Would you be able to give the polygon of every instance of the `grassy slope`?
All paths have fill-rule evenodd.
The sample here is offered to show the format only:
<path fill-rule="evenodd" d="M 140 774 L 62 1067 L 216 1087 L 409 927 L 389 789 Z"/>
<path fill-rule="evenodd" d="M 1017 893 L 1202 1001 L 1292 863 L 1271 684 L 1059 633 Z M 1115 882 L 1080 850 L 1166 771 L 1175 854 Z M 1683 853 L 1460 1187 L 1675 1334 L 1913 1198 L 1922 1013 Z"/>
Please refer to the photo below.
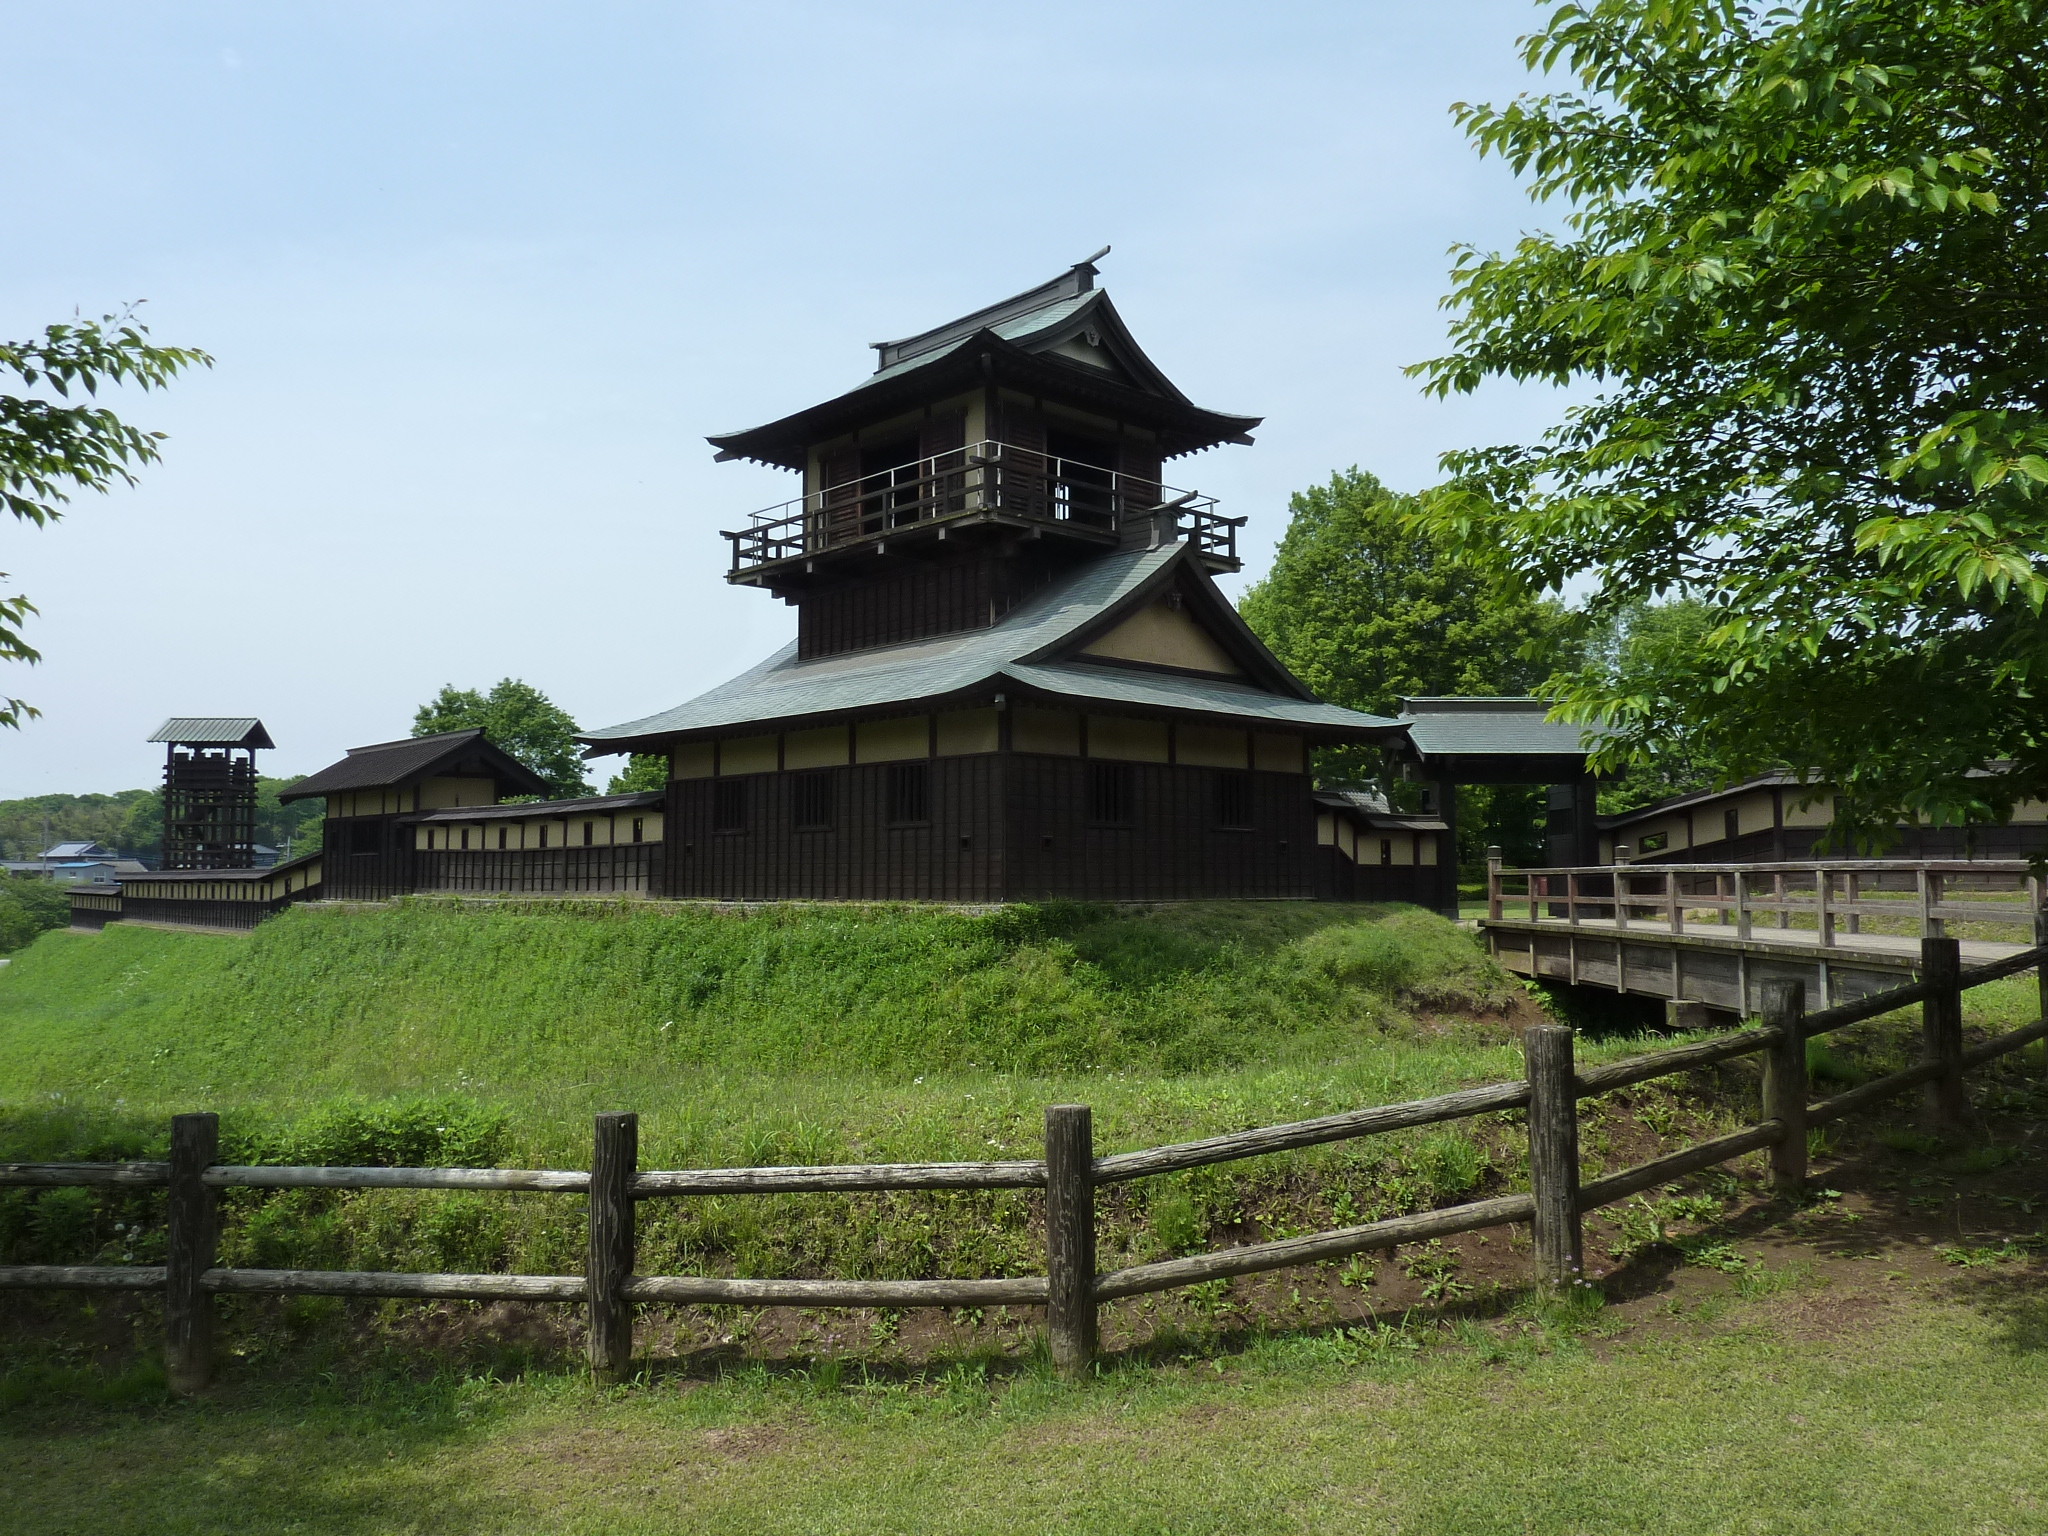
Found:
<path fill-rule="evenodd" d="M 50 1109 L 62 1100 L 106 1135 L 126 1117 L 151 1134 L 167 1109 L 209 1107 L 259 1120 L 299 1113 L 335 1095 L 460 1097 L 507 1112 L 507 1156 L 580 1156 L 591 1109 L 634 1106 L 647 1118 L 642 1144 L 663 1157 L 759 1159 L 761 1138 L 810 1124 L 821 1138 L 893 1144 L 982 1141 L 1009 1113 L 1083 1080 L 1107 1106 L 1110 1136 L 1325 1102 L 1396 1096 L 1512 1068 L 1512 1036 L 1499 1028 L 1418 1036 L 1411 1019 L 1416 998 L 1470 1011 L 1504 1005 L 1515 991 L 1461 933 L 1416 910 L 1239 904 L 1184 908 L 1142 918 L 1073 907 L 981 914 L 843 907 L 669 914 L 616 907 L 481 911 L 419 902 L 393 912 L 291 912 L 245 940 L 134 929 L 47 936 L 0 976 L 0 1097 L 11 1120 L 1 1137 L 18 1152 L 80 1133 Z M 967 1109 L 975 1083 L 1007 1103 L 1004 1113 Z"/>

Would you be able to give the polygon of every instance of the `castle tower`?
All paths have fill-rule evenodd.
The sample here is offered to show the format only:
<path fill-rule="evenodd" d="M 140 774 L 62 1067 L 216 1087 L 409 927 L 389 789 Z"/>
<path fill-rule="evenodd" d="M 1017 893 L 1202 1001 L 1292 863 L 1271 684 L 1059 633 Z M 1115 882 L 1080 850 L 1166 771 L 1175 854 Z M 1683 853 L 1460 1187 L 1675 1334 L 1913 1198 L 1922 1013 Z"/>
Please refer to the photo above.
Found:
<path fill-rule="evenodd" d="M 1308 756 L 1315 744 L 1398 738 L 1399 723 L 1319 702 L 1246 627 L 1212 578 L 1238 569 L 1237 528 L 1204 494 L 1167 485 L 1170 461 L 1224 443 L 1246 443 L 1260 419 L 1197 407 L 1146 357 L 1095 280 L 1097 255 L 1038 287 L 904 339 L 878 343 L 874 374 L 852 390 L 762 426 L 709 439 L 722 459 L 745 458 L 799 473 L 798 495 L 729 532 L 729 578 L 796 607 L 796 641 L 738 678 L 671 710 L 584 735 L 594 753 L 661 753 L 671 766 L 663 821 L 665 894 L 710 899 L 1169 899 L 1312 896 L 1329 888 Z"/>

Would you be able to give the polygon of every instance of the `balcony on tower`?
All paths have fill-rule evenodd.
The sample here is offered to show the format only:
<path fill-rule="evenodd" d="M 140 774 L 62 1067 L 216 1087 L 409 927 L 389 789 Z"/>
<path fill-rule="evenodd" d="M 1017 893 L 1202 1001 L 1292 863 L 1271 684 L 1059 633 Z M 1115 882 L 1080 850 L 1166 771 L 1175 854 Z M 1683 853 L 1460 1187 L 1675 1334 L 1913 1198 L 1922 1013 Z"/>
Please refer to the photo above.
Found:
<path fill-rule="evenodd" d="M 1168 484 L 1166 462 L 1223 443 L 1246 443 L 1260 419 L 1205 410 L 1184 396 L 1138 347 L 1095 278 L 1097 254 L 1047 283 L 911 337 L 876 344 L 877 370 L 857 388 L 767 425 L 710 439 L 720 455 L 788 468 L 804 477 L 800 493 L 729 531 L 730 581 L 770 591 L 801 608 L 800 645 L 807 656 L 991 624 L 1073 565 L 1111 553 L 1182 543 L 1211 574 L 1239 569 L 1236 534 L 1244 519 L 1222 516 L 1212 498 Z"/>
<path fill-rule="evenodd" d="M 799 565 L 814 575 L 819 556 L 831 556 L 836 567 L 850 556 L 902 556 L 918 545 L 975 537 L 1061 538 L 1095 550 L 1151 547 L 1186 539 L 1212 571 L 1237 571 L 1236 531 L 1245 519 L 1221 516 L 1212 497 L 1162 484 L 1154 471 L 1129 471 L 1056 452 L 985 440 L 871 471 L 752 514 L 746 527 L 723 534 L 731 542 L 732 580 L 787 584 Z"/>

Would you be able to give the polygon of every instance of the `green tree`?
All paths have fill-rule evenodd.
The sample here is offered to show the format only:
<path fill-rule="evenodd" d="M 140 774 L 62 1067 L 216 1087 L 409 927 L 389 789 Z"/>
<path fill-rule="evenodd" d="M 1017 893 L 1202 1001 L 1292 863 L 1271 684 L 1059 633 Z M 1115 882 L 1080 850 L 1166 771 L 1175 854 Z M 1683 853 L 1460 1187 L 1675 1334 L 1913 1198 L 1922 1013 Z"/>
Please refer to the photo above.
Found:
<path fill-rule="evenodd" d="M 66 926 L 69 921 L 69 901 L 66 887 L 38 877 L 20 877 L 0 875 L 0 954 L 26 947 L 41 932 Z"/>
<path fill-rule="evenodd" d="M 583 758 L 575 739 L 576 721 L 537 689 L 519 680 L 504 678 L 486 693 L 445 684 L 436 697 L 416 712 L 412 735 L 423 736 L 446 731 L 481 728 L 489 740 L 547 779 L 553 798 L 584 796 L 592 791 L 583 776 Z"/>
<path fill-rule="evenodd" d="M 1532 196 L 1564 204 L 1563 232 L 1529 235 L 1507 253 L 1461 252 L 1453 276 L 1453 351 L 1416 369 L 1435 392 L 1471 391 L 1491 377 L 1587 384 L 1592 393 L 1538 441 L 1448 455 L 1456 483 L 1429 499 L 1435 526 L 1534 591 L 1590 580 L 1596 612 L 1682 591 L 1706 603 L 1714 619 L 1696 658 L 1651 698 L 1586 672 L 1561 680 L 1572 716 L 1608 725 L 1610 764 L 1653 761 L 1659 735 L 1682 717 L 1694 756 L 1732 775 L 1784 764 L 1838 785 L 1836 838 L 1877 841 L 1904 816 L 1964 822 L 1998 814 L 2048 785 L 2048 112 L 2048 10 L 2037 0 L 1812 0 L 1769 11 L 1716 0 L 1603 0 L 1555 6 L 1524 50 L 1530 68 L 1567 74 L 1576 88 L 1459 111 L 1474 144 L 1528 177 Z M 1990 780 L 1967 775 L 1996 758 L 2015 770 Z"/>
<path fill-rule="evenodd" d="M 1665 798 L 1714 788 L 1734 777 L 1703 746 L 1679 700 L 1707 653 L 1707 641 L 1718 621 L 1709 604 L 1683 597 L 1659 603 L 1637 601 L 1611 611 L 1588 635 L 1581 685 L 1608 696 L 1630 698 L 1641 715 L 1660 724 L 1644 743 L 1644 751 L 1600 789 L 1600 807 L 1610 814 L 1636 809 Z"/>
<path fill-rule="evenodd" d="M 103 384 L 132 384 L 144 389 L 160 387 L 187 367 L 212 364 L 210 356 L 195 349 L 155 346 L 130 313 L 49 326 L 38 340 L 0 343 L 0 376 L 9 376 L 34 394 L 0 390 L 0 506 L 18 519 L 40 527 L 59 519 L 75 490 L 107 491 L 117 481 L 133 485 L 135 467 L 157 460 L 164 434 L 135 429 L 103 406 L 73 401 L 75 391 L 94 398 Z M 23 594 L 0 595 L 0 660 L 34 664 L 41 656 L 24 638 L 23 626 L 35 608 Z M 0 696 L 0 726 L 17 728 L 37 711 L 20 699 Z"/>
<path fill-rule="evenodd" d="M 669 762 L 666 756 L 658 754 L 632 754 L 623 768 L 610 779 L 606 789 L 607 795 L 666 790 L 669 776 Z"/>
<path fill-rule="evenodd" d="M 1574 657 L 1575 620 L 1558 602 L 1534 598 L 1503 584 L 1434 533 L 1417 526 L 1417 499 L 1390 491 L 1375 477 L 1354 467 L 1290 498 L 1290 521 L 1267 577 L 1246 592 L 1239 606 L 1247 622 L 1284 663 L 1323 698 L 1369 713 L 1395 715 L 1404 696 L 1529 693 L 1563 659 Z M 1474 786 L 1461 793 L 1461 862 L 1475 862 L 1492 841 L 1523 862 L 1541 860 L 1540 789 Z M 1327 784 L 1386 783 L 1378 749 L 1341 747 L 1317 754 L 1317 777 Z"/>

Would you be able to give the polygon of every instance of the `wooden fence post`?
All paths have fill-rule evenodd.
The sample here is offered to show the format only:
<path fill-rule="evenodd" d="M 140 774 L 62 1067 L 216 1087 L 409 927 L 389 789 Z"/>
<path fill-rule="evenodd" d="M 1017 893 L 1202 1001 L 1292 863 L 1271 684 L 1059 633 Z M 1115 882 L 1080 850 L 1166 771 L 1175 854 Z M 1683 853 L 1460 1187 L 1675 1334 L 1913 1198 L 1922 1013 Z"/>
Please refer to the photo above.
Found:
<path fill-rule="evenodd" d="M 2037 967 L 2037 1017 L 2048 1018 L 2048 961 Z M 2034 917 L 2034 943 L 2036 947 L 2048 947 L 2048 908 L 2037 908 Z M 2042 1041 L 2044 1075 L 2048 1075 L 2048 1038 Z"/>
<path fill-rule="evenodd" d="M 1927 937 L 1922 940 L 1921 978 L 1935 987 L 1934 994 L 1923 1003 L 1923 1040 L 1926 1059 L 1941 1066 L 1940 1074 L 1927 1084 L 1924 1091 L 1924 1116 L 1927 1128 L 1939 1135 L 1961 1132 L 1968 1116 L 1961 1069 L 1962 1036 L 1959 940 L 1943 937 Z"/>
<path fill-rule="evenodd" d="M 633 1340 L 631 1305 L 624 1293 L 635 1263 L 635 1216 L 632 1184 L 637 1172 L 637 1115 L 633 1113 L 602 1113 L 596 1116 L 589 1197 L 589 1234 L 586 1276 L 589 1316 L 588 1357 L 596 1380 L 611 1385 L 630 1378 Z"/>
<path fill-rule="evenodd" d="M 1533 1228 L 1537 1284 L 1546 1290 L 1562 1291 L 1581 1279 L 1583 1259 L 1579 1198 L 1579 1172 L 1573 1030 L 1563 1025 L 1532 1025 L 1524 1031 L 1525 1060 L 1531 1092 L 1528 1114 L 1531 1177 L 1534 1202 Z"/>
<path fill-rule="evenodd" d="M 1048 1291 L 1047 1330 L 1053 1363 L 1063 1375 L 1076 1378 L 1089 1372 L 1097 1349 L 1096 1252 L 1093 1163 L 1092 1110 L 1086 1105 L 1048 1105 L 1045 1116 L 1045 1146 L 1047 1170 L 1046 1221 Z"/>
<path fill-rule="evenodd" d="M 1781 1122 L 1786 1133 L 1770 1152 L 1773 1186 L 1781 1197 L 1794 1198 L 1803 1195 L 1807 1175 L 1806 1112 L 1808 1093 L 1804 1027 L 1805 991 L 1803 980 L 1771 981 L 1763 983 L 1763 1024 L 1783 1031 L 1783 1037 L 1764 1054 L 1763 1118 Z"/>
<path fill-rule="evenodd" d="M 1496 921 L 1501 919 L 1503 902 L 1502 879 L 1503 860 L 1501 848 L 1497 845 L 1486 848 L 1488 877 L 1488 917 Z"/>
<path fill-rule="evenodd" d="M 218 1116 L 210 1112 L 173 1116 L 169 1168 L 165 1309 L 165 1354 L 169 1388 L 176 1395 L 191 1395 L 204 1390 L 211 1382 L 213 1370 L 214 1302 L 202 1284 L 205 1273 L 215 1267 L 218 1241 L 218 1194 L 203 1182 L 204 1171 L 218 1160 Z"/>

